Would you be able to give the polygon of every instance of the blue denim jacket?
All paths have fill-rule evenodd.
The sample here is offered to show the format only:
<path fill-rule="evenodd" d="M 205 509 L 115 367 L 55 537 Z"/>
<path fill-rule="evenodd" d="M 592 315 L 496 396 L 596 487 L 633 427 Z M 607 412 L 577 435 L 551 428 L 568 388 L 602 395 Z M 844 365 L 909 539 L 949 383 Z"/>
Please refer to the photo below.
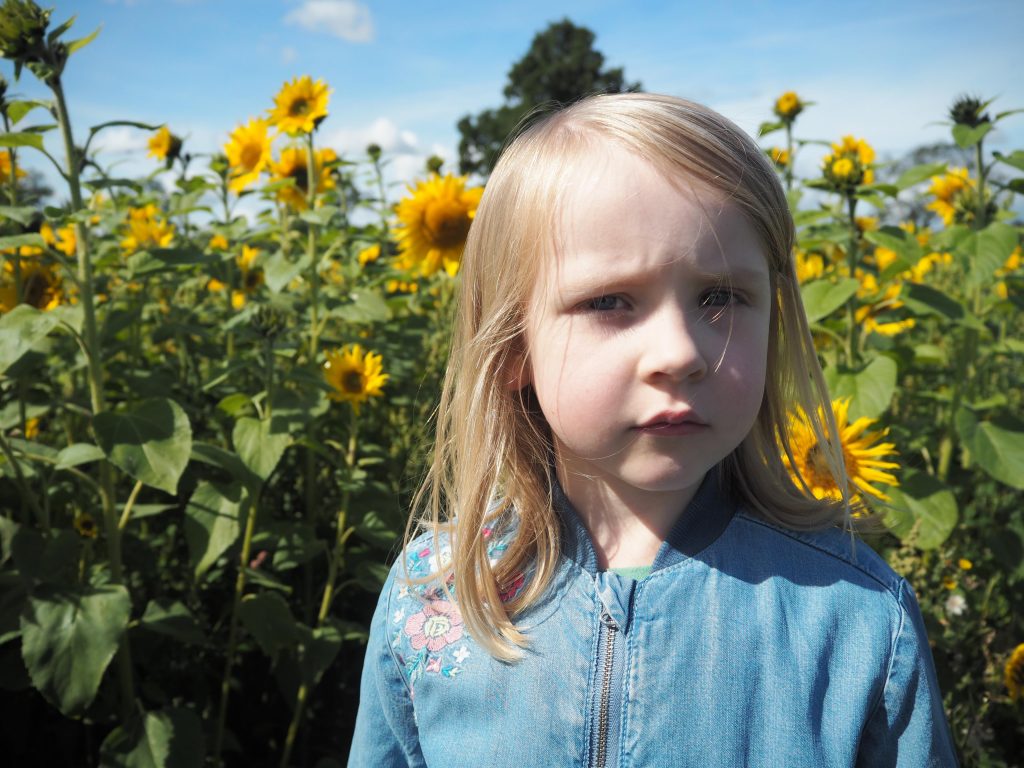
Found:
<path fill-rule="evenodd" d="M 729 502 L 711 473 L 662 546 L 649 576 L 638 581 L 599 571 L 592 541 L 565 497 L 556 492 L 556 502 L 565 523 L 564 557 L 546 597 L 517 619 L 530 641 L 520 662 L 494 661 L 465 631 L 456 608 L 437 587 L 406 584 L 400 558 L 385 585 L 373 620 L 362 680 L 361 700 L 348 766 L 515 766 L 690 766 L 733 768 L 740 766 L 953 766 L 957 765 L 918 604 L 909 586 L 870 549 L 839 530 L 803 534 L 771 525 Z M 405 562 L 412 576 L 428 574 L 446 545 L 421 536 L 406 549 Z M 492 534 L 491 557 L 500 557 L 511 533 Z M 520 590 L 528 574 L 505 588 L 504 600 Z"/>

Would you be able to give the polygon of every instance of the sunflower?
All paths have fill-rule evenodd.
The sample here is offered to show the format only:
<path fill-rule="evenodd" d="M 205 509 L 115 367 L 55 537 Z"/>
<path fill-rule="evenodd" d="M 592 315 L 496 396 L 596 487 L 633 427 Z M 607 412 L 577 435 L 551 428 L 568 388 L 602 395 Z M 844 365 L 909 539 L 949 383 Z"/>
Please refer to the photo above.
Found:
<path fill-rule="evenodd" d="M 127 224 L 127 234 L 121 242 L 121 246 L 127 254 L 150 247 L 166 247 L 170 245 L 174 237 L 175 232 L 174 227 L 160 216 L 157 208 L 153 203 L 148 205 L 130 209 Z"/>
<path fill-rule="evenodd" d="M 866 141 L 848 135 L 843 137 L 840 142 L 831 144 L 832 152 L 823 158 L 822 165 L 826 179 L 839 191 L 850 190 L 860 184 L 870 184 L 875 180 L 871 166 L 875 159 L 875 151 Z"/>
<path fill-rule="evenodd" d="M 279 160 L 271 162 L 272 183 L 290 179 L 295 180 L 293 185 L 284 186 L 277 190 L 277 198 L 296 210 L 304 210 L 308 207 L 309 175 L 306 149 L 298 147 L 288 147 L 282 151 Z M 335 181 L 332 175 L 324 170 L 326 165 L 337 160 L 337 156 L 333 149 L 325 148 L 314 153 L 314 166 L 317 182 L 315 192 L 319 194 L 335 187 Z"/>
<path fill-rule="evenodd" d="M 0 314 L 10 311 L 20 302 L 31 306 L 39 310 L 49 310 L 59 306 L 63 298 L 60 278 L 53 268 L 36 259 L 20 260 L 20 275 L 16 279 L 14 262 L 10 259 L 4 263 L 3 275 L 0 279 Z M 18 279 L 20 279 L 21 293 L 19 298 L 17 288 Z"/>
<path fill-rule="evenodd" d="M 151 156 L 161 161 L 166 161 L 168 166 L 177 158 L 180 152 L 182 143 L 181 139 L 170 132 L 165 124 L 148 140 L 148 156 Z"/>
<path fill-rule="evenodd" d="M 374 396 L 381 396 L 382 388 L 390 376 L 383 372 L 381 355 L 363 351 L 359 344 L 352 344 L 327 355 L 327 359 L 323 366 L 326 380 L 333 390 L 328 396 L 333 400 L 350 402 L 357 411 L 359 404 Z"/>
<path fill-rule="evenodd" d="M 456 177 L 449 174 L 442 177 L 436 175 L 409 188 L 410 195 L 399 202 L 396 212 L 400 222 L 396 234 L 400 251 L 398 262 L 400 268 L 417 272 L 426 277 L 442 268 L 453 277 L 459 268 L 467 234 L 483 192 L 482 188 L 466 188 L 466 177 Z"/>
<path fill-rule="evenodd" d="M 778 168 L 783 169 L 787 167 L 790 163 L 791 159 L 789 151 L 787 149 L 778 147 L 772 147 L 767 150 L 767 154 L 772 161 Z"/>
<path fill-rule="evenodd" d="M 74 517 L 74 527 L 80 536 L 84 538 L 96 538 L 98 534 L 98 526 L 95 520 L 89 513 L 84 512 Z"/>
<path fill-rule="evenodd" d="M 269 164 L 271 160 L 270 150 L 272 139 L 268 134 L 268 121 L 258 118 L 252 118 L 247 124 L 238 126 L 229 136 L 229 142 L 223 147 L 230 167 L 229 189 L 233 192 L 239 193 L 258 179 L 259 175 Z"/>
<path fill-rule="evenodd" d="M 264 275 L 262 270 L 254 265 L 260 253 L 259 249 L 247 245 L 243 245 L 242 253 L 235 259 L 241 275 L 241 288 L 232 292 L 231 300 L 232 306 L 235 310 L 243 308 L 249 296 L 255 292 L 264 281 Z M 212 291 L 217 289 L 208 286 Z"/>
<path fill-rule="evenodd" d="M 875 420 L 863 417 L 848 424 L 849 399 L 832 400 L 832 409 L 841 444 L 846 473 L 854 496 L 851 501 L 855 507 L 863 506 L 862 495 L 866 493 L 887 502 L 889 498 L 873 484 L 899 485 L 897 478 L 888 470 L 898 468 L 899 464 L 883 459 L 896 453 L 894 443 L 878 442 L 887 435 L 888 429 L 868 432 Z M 800 409 L 790 415 L 790 447 L 795 465 L 783 454 L 783 461 L 797 486 L 802 488 L 801 477 L 815 497 L 821 499 L 841 499 L 841 493 L 827 465 L 825 458 L 804 411 Z M 825 413 L 819 412 L 819 419 L 823 424 Z"/>
<path fill-rule="evenodd" d="M 937 198 L 926 205 L 927 209 L 935 212 L 942 220 L 945 226 L 949 226 L 954 222 L 956 214 L 956 200 L 962 193 L 966 189 L 975 185 L 969 177 L 967 169 L 963 168 L 952 168 L 945 174 L 933 178 L 927 192 Z"/>
<path fill-rule="evenodd" d="M 824 275 L 825 269 L 825 263 L 821 254 L 814 252 L 809 253 L 801 249 L 796 249 L 794 253 L 794 266 L 798 281 L 801 284 L 820 278 Z"/>
<path fill-rule="evenodd" d="M 1011 700 L 1015 701 L 1024 697 L 1024 642 L 1016 647 L 1007 661 L 1004 670 L 1004 680 Z"/>
<path fill-rule="evenodd" d="M 787 91 L 780 96 L 776 101 L 774 107 L 775 114 L 786 123 L 791 123 L 803 109 L 805 105 L 794 91 Z"/>
<path fill-rule="evenodd" d="M 285 82 L 275 98 L 275 105 L 269 112 L 269 123 L 282 132 L 292 135 L 311 133 L 327 115 L 327 106 L 331 91 L 321 79 L 313 82 L 310 76 L 306 75 L 289 82 Z"/>
<path fill-rule="evenodd" d="M 10 180 L 12 164 L 12 155 L 10 150 L 2 150 L 0 153 L 0 184 L 8 184 Z M 19 179 L 26 176 L 26 172 L 15 164 L 14 168 L 15 174 L 15 179 Z"/>
<path fill-rule="evenodd" d="M 229 242 L 225 236 L 221 234 L 213 234 L 208 243 L 207 248 L 212 251 L 220 251 L 227 250 L 229 246 Z"/>
<path fill-rule="evenodd" d="M 357 261 L 360 266 L 364 266 L 369 263 L 377 261 L 381 253 L 381 247 L 379 243 L 375 243 L 360 250 L 357 256 Z"/>
<path fill-rule="evenodd" d="M 60 227 L 55 231 L 49 223 L 43 223 L 40 229 L 40 234 L 49 246 L 69 257 L 73 257 L 76 255 L 77 243 L 77 239 L 74 227 L 70 226 Z"/>

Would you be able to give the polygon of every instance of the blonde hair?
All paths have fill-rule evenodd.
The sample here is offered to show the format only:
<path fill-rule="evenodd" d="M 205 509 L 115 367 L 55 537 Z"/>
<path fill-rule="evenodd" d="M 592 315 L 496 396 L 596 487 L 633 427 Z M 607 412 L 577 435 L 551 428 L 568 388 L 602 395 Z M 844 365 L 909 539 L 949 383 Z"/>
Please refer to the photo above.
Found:
<path fill-rule="evenodd" d="M 566 179 L 599 145 L 614 142 L 667 175 L 722 195 L 741 208 L 761 242 L 771 273 L 773 294 L 766 387 L 760 410 L 749 434 L 721 465 L 723 481 L 750 510 L 777 524 L 796 529 L 814 529 L 849 521 L 849 502 L 815 499 L 808 488 L 795 486 L 780 456 L 792 458 L 788 412 L 793 405 L 801 406 L 839 488 L 847 489 L 845 468 L 827 392 L 803 309 L 793 263 L 794 225 L 777 174 L 753 141 L 730 121 L 700 104 L 669 96 L 633 93 L 590 97 L 533 123 L 507 144 L 490 178 L 471 227 L 463 258 L 461 293 L 451 351 L 436 419 L 436 444 L 431 466 L 413 504 L 419 520 L 410 520 L 406 542 L 419 530 L 450 536 L 451 558 L 436 575 L 444 583 L 452 576 L 463 620 L 474 638 L 497 659 L 514 660 L 528 639 L 513 621 L 548 588 L 560 559 L 560 520 L 552 504 L 550 433 L 529 389 L 519 391 L 512 384 L 525 357 L 526 311 L 544 259 L 550 256 L 552 234 Z M 484 531 L 514 509 L 516 532 L 502 558 L 491 564 Z M 499 592 L 529 567 L 531 574 L 523 591 L 503 604 Z"/>

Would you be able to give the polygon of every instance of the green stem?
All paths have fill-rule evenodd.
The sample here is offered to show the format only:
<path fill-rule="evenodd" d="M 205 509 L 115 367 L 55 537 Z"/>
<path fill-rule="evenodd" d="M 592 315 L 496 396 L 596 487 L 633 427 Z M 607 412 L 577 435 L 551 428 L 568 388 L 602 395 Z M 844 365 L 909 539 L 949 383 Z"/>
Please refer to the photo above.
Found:
<path fill-rule="evenodd" d="M 240 555 L 229 626 L 228 646 L 221 686 L 220 699 L 212 756 L 215 765 L 222 765 L 221 754 L 225 729 L 230 688 L 231 672 L 237 652 L 238 640 L 238 620 L 239 610 L 246 584 L 246 570 L 249 564 L 259 502 L 259 494 L 257 491 L 249 507 Z"/>
<path fill-rule="evenodd" d="M 27 517 L 24 513 L 26 505 L 31 507 L 34 514 L 44 532 L 49 532 L 50 526 L 48 514 L 39 505 L 38 501 L 30 488 L 22 471 L 21 467 L 10 446 L 4 438 L 0 431 L 0 450 L 14 470 L 16 483 L 20 489 L 22 501 L 23 522 L 27 522 Z"/>
<path fill-rule="evenodd" d="M 792 190 L 793 182 L 793 167 L 794 161 L 792 131 L 792 124 L 788 122 L 785 124 L 787 147 L 787 161 L 784 172 L 785 184 L 787 193 Z"/>
<path fill-rule="evenodd" d="M 93 416 L 104 411 L 102 355 L 99 340 L 94 299 L 94 282 L 86 229 L 80 221 L 74 221 L 78 267 L 79 300 L 83 310 L 83 326 L 85 343 L 91 353 L 87 357 L 87 372 Z M 101 500 L 112 584 L 124 584 L 121 549 L 121 539 L 115 507 L 114 474 L 110 463 L 105 460 L 99 464 Z M 59 76 L 47 81 L 54 94 L 58 123 L 65 149 L 72 214 L 84 209 L 79 174 L 80 162 L 74 141 L 62 85 Z M 126 632 L 120 640 L 118 658 L 118 675 L 121 699 L 119 703 L 123 722 L 131 716 L 134 698 L 134 686 L 128 637 Z"/>
<path fill-rule="evenodd" d="M 847 320 L 847 335 L 845 343 L 845 348 L 847 365 L 851 368 L 855 368 L 859 360 L 858 347 L 858 329 L 856 318 L 857 298 L 855 294 L 848 299 L 846 308 Z M 848 248 L 848 265 L 850 277 L 854 279 L 858 261 L 858 233 L 855 215 L 857 201 L 853 194 L 849 193 L 846 197 L 848 222 L 850 233 Z"/>
<path fill-rule="evenodd" d="M 318 356 L 319 319 L 319 282 L 318 261 L 316 257 L 316 238 L 317 232 L 316 225 L 311 222 L 307 222 L 307 257 L 310 262 L 309 272 L 310 288 L 310 313 L 309 358 L 312 363 L 316 363 Z M 312 132 L 307 137 L 307 172 L 308 182 L 307 199 L 309 211 L 314 211 L 318 179 L 316 173 L 315 153 Z"/>
<path fill-rule="evenodd" d="M 345 458 L 348 476 L 336 522 L 336 541 L 328 560 L 328 574 L 314 629 L 320 629 L 326 620 L 334 598 L 337 576 L 344 564 L 344 552 L 348 540 L 355 530 L 347 525 L 347 513 L 350 501 L 352 477 L 355 468 L 358 439 L 358 415 L 353 407 L 349 442 Z M 312 686 L 304 681 L 297 691 L 292 720 L 289 725 L 280 763 L 280 768 L 287 768 L 301 724 L 306 703 Z"/>
<path fill-rule="evenodd" d="M 123 509 L 118 526 L 118 530 L 123 530 L 126 526 L 129 520 L 132 509 L 143 486 L 143 481 L 137 481 L 131 492 L 129 497 Z"/>

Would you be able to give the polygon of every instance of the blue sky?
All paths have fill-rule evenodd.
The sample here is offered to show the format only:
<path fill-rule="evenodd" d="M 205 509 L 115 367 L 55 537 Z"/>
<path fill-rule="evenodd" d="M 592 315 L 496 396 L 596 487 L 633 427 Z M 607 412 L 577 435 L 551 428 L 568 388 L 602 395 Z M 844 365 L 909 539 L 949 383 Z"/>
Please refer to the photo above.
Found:
<path fill-rule="evenodd" d="M 458 135 L 454 125 L 462 115 L 499 104 L 508 69 L 526 51 L 535 32 L 564 17 L 593 30 L 608 66 L 624 66 L 627 79 L 641 81 L 645 89 L 686 96 L 711 105 L 753 133 L 780 92 L 791 89 L 816 104 L 801 115 L 797 132 L 801 137 L 834 140 L 848 132 L 868 139 L 885 159 L 920 144 L 946 140 L 949 129 L 938 125 L 954 95 L 966 92 L 997 98 L 996 110 L 1024 107 L 1024 85 L 1019 58 L 1019 36 L 1024 27 L 1024 4 L 1018 0 L 813 2 L 591 0 L 587 2 L 401 2 L 390 0 L 64 0 L 55 3 L 54 21 L 78 14 L 70 38 L 80 37 L 103 25 L 98 39 L 71 59 L 65 79 L 76 134 L 83 138 L 90 125 L 117 118 L 168 124 L 194 154 L 219 149 L 234 126 L 268 110 L 281 83 L 303 73 L 326 80 L 333 90 L 329 116 L 320 129 L 319 143 L 351 155 L 375 140 L 387 150 L 393 179 L 407 179 L 421 170 L 424 157 L 436 152 L 455 164 Z M 155 164 L 144 157 L 147 133 L 115 128 L 106 134 L 103 159 L 125 173 L 146 174 Z M 988 143 L 1006 149 L 1024 147 L 1024 115 L 1010 118 Z M 45 93 L 27 72 L 11 89 L 27 97 Z M 809 149 L 797 166 L 811 173 L 824 150 Z M 11 81 L 14 67 L 4 60 L 0 70 Z"/>

